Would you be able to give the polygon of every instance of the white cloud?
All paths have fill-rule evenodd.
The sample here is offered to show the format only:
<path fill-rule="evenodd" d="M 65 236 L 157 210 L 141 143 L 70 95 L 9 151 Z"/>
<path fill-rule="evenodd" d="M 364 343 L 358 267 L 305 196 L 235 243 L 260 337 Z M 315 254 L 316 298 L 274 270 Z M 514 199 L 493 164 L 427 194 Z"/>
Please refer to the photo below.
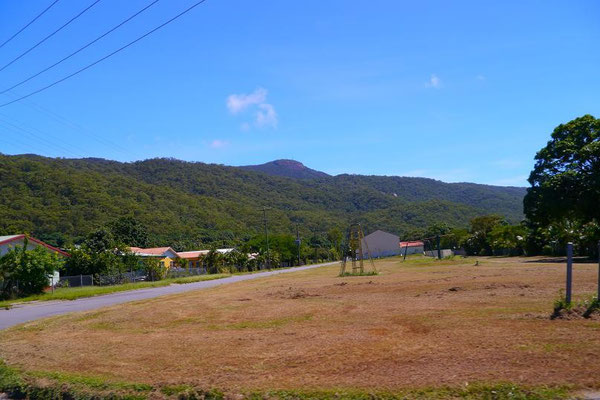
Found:
<path fill-rule="evenodd" d="M 236 114 L 244 110 L 250 106 L 265 103 L 268 91 L 262 88 L 257 88 L 253 93 L 247 94 L 232 94 L 228 96 L 227 101 L 227 107 L 232 114 Z"/>
<path fill-rule="evenodd" d="M 260 128 L 266 127 L 277 128 L 278 119 L 277 114 L 273 105 L 267 102 L 267 97 L 268 91 L 263 88 L 259 88 L 249 94 L 232 94 L 227 97 L 226 105 L 230 113 L 235 115 L 249 109 L 255 110 L 254 115 L 254 125 Z M 241 130 L 246 131 L 250 129 L 250 125 L 247 121 L 240 125 Z"/>
<path fill-rule="evenodd" d="M 426 87 L 436 88 L 436 89 L 441 87 L 441 81 L 439 77 L 435 74 L 432 74 L 429 81 L 426 83 Z"/>
<path fill-rule="evenodd" d="M 476 76 L 476 79 L 480 81 L 482 81 L 486 80 L 486 77 L 484 75 L 480 74 Z"/>
<path fill-rule="evenodd" d="M 269 126 L 275 128 L 277 127 L 277 115 L 273 106 L 267 103 L 259 104 L 259 109 L 256 114 L 256 125 L 260 127 Z"/>
<path fill-rule="evenodd" d="M 229 143 L 229 142 L 217 139 L 215 139 L 208 145 L 212 148 L 215 149 L 222 148 L 228 145 Z"/>

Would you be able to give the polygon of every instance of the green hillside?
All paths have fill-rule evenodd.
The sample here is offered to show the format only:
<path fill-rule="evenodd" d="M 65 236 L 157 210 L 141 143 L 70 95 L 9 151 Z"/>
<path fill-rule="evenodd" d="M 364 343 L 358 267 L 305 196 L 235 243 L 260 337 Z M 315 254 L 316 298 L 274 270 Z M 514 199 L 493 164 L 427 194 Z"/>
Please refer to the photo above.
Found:
<path fill-rule="evenodd" d="M 452 226 L 466 226 L 470 218 L 483 214 L 498 213 L 515 223 L 521 219 L 524 188 L 497 187 L 464 183 L 452 184 L 421 178 L 343 175 L 313 179 L 298 179 L 275 176 L 228 166 L 186 162 L 170 159 L 154 159 L 131 163 L 123 163 L 98 159 L 54 159 L 31 155 L 12 156 L 0 155 L 0 234 L 25 232 L 57 244 L 66 241 L 77 241 L 91 231 L 121 216 L 134 216 L 147 226 L 155 245 L 169 245 L 178 244 L 182 247 L 218 240 L 230 241 L 244 240 L 263 230 L 261 207 L 268 207 L 269 228 L 275 232 L 294 232 L 297 222 L 303 235 L 322 234 L 335 225 L 343 229 L 349 222 L 360 221 L 366 231 L 385 229 L 402 235 L 436 222 L 444 222 Z"/>

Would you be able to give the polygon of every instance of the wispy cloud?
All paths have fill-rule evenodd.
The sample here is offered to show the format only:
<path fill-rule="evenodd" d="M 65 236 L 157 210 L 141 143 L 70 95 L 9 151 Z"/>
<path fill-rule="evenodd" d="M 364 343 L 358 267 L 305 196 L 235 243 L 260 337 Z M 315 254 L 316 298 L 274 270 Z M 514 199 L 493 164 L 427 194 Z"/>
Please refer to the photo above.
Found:
<path fill-rule="evenodd" d="M 429 80 L 426 84 L 425 86 L 430 88 L 434 88 L 437 89 L 441 87 L 441 80 L 436 74 L 432 74 Z"/>
<path fill-rule="evenodd" d="M 227 108 L 232 114 L 236 114 L 244 110 L 253 105 L 257 105 L 266 102 L 267 90 L 261 88 L 257 88 L 253 93 L 247 94 L 232 94 L 228 96 L 227 101 Z"/>
<path fill-rule="evenodd" d="M 212 140 L 209 145 L 210 148 L 217 149 L 225 147 L 230 143 L 228 142 L 223 140 L 215 139 L 216 140 Z"/>
<path fill-rule="evenodd" d="M 227 97 L 226 105 L 230 113 L 235 115 L 247 110 L 251 110 L 254 114 L 254 126 L 261 128 L 266 127 L 277 128 L 278 116 L 273 105 L 267 102 L 267 97 L 268 91 L 263 88 L 259 88 L 249 94 L 232 94 Z M 245 122 L 241 124 L 241 129 L 245 131 L 250 129 L 250 123 Z"/>
<path fill-rule="evenodd" d="M 476 80 L 481 81 L 485 81 L 486 79 L 486 77 L 484 75 L 480 74 L 478 74 L 475 78 Z"/>
<path fill-rule="evenodd" d="M 273 106 L 267 103 L 259 104 L 259 108 L 260 108 L 256 114 L 256 122 L 257 126 L 261 127 L 268 126 L 275 128 L 277 127 L 277 115 Z"/>

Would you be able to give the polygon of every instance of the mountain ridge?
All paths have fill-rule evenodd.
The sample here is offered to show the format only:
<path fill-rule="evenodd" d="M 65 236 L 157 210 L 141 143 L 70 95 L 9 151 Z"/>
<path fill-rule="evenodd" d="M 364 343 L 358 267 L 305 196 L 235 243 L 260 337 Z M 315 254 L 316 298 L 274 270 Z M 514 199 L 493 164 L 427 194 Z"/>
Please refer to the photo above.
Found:
<path fill-rule="evenodd" d="M 280 176 L 301 179 L 311 179 L 318 178 L 329 177 L 332 176 L 324 172 L 315 170 L 308 167 L 298 161 L 290 159 L 278 159 L 261 164 L 240 166 L 238 168 L 260 172 L 275 176 Z"/>
<path fill-rule="evenodd" d="M 343 175 L 304 179 L 276 176 L 236 167 L 163 158 L 125 163 L 110 160 L 49 158 L 40 156 L 14 156 L 0 155 L 0 234 L 27 232 L 56 244 L 61 240 L 78 240 L 91 231 L 121 216 L 134 216 L 147 226 L 157 246 L 188 242 L 190 249 L 201 242 L 244 240 L 264 230 L 261 207 L 268 207 L 269 230 L 283 233 L 294 233 L 298 224 L 303 235 L 323 234 L 333 227 L 344 229 L 350 222 L 361 221 L 366 232 L 380 228 L 403 236 L 434 223 L 444 222 L 452 226 L 467 227 L 470 219 L 479 215 L 497 213 L 514 223 L 522 219 L 522 204 L 525 188 L 504 187 L 464 183 L 447 183 L 425 178 Z"/>

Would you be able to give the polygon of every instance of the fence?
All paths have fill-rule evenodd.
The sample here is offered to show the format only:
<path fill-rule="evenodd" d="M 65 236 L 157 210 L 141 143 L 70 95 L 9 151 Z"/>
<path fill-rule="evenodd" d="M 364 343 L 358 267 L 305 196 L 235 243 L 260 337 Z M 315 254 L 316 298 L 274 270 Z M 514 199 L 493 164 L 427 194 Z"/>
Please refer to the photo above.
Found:
<path fill-rule="evenodd" d="M 443 258 L 448 257 L 453 255 L 453 251 L 450 249 L 440 249 L 439 252 L 440 257 Z M 424 255 L 430 257 L 438 257 L 438 250 L 426 250 L 425 252 L 424 250 Z"/>
<path fill-rule="evenodd" d="M 73 287 L 90 286 L 94 286 L 94 279 L 93 275 L 78 275 L 74 276 L 61 276 L 55 287 Z"/>
<path fill-rule="evenodd" d="M 185 268 L 173 267 L 168 270 L 167 274 L 167 278 L 175 278 L 189 276 L 203 275 L 207 273 L 207 272 L 205 268 Z"/>

